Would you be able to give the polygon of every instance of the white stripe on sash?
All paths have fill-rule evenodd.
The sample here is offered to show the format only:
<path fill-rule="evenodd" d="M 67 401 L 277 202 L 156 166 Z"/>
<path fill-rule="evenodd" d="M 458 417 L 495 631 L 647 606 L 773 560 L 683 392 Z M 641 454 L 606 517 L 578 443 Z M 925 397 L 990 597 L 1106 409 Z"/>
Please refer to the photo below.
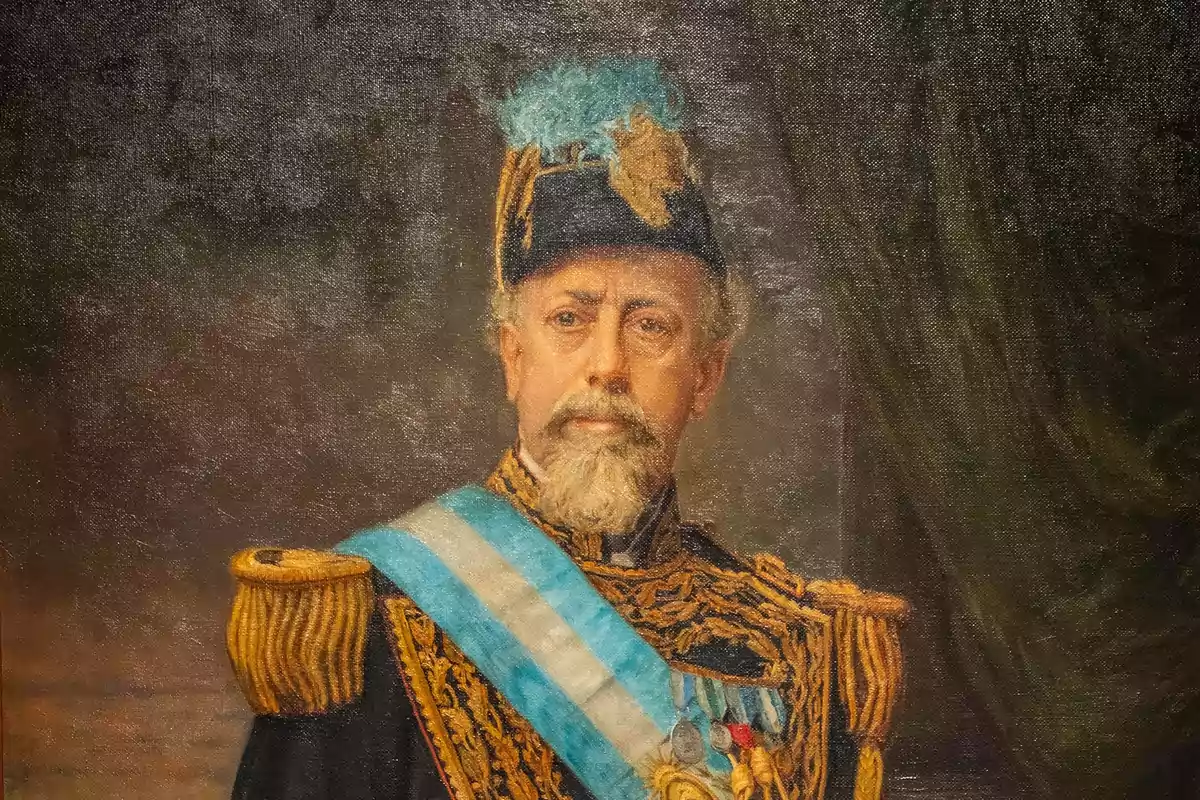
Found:
<path fill-rule="evenodd" d="M 553 680 L 632 766 L 640 766 L 648 755 L 655 754 L 667 735 L 651 720 L 634 697 L 617 680 L 574 631 L 507 560 L 459 516 L 437 504 L 428 504 L 392 523 L 428 547 L 450 571 L 476 594 L 479 600 L 528 652 L 530 657 Z"/>

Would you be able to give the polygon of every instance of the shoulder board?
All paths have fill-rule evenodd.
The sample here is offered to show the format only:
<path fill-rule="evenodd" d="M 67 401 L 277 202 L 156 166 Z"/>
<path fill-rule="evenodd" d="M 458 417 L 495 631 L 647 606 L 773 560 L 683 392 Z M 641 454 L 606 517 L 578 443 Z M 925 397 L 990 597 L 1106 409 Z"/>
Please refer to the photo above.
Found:
<path fill-rule="evenodd" d="M 251 708 L 258 714 L 319 714 L 355 700 L 362 694 L 364 645 L 373 599 L 370 563 L 365 559 L 322 551 L 295 549 L 253 548 L 236 553 L 229 566 L 238 583 L 226 635 L 227 650 L 238 681 Z"/>
<path fill-rule="evenodd" d="M 808 583 L 806 590 L 814 605 L 828 611 L 844 610 L 869 616 L 900 621 L 907 619 L 910 609 L 909 603 L 899 596 L 873 591 L 865 590 L 848 580 L 839 579 L 835 580 L 818 580 Z"/>

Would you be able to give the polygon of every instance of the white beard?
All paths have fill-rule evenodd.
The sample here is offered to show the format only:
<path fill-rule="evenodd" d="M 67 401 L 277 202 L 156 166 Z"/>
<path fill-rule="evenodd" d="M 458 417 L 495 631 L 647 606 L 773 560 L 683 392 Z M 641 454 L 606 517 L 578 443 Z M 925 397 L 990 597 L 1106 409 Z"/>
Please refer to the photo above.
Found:
<path fill-rule="evenodd" d="M 629 396 L 590 391 L 561 400 L 545 430 L 548 441 L 540 478 L 540 511 L 550 521 L 577 532 L 620 534 L 630 532 L 670 466 L 663 450 L 661 437 L 656 436 L 642 409 Z M 576 416 L 596 416 L 623 420 L 625 427 L 613 433 L 593 433 L 571 429 L 567 423 Z"/>
<path fill-rule="evenodd" d="M 655 454 L 645 448 L 611 436 L 589 436 L 558 443 L 547 456 L 540 493 L 540 510 L 549 521 L 583 533 L 625 533 L 631 531 L 654 491 Z"/>

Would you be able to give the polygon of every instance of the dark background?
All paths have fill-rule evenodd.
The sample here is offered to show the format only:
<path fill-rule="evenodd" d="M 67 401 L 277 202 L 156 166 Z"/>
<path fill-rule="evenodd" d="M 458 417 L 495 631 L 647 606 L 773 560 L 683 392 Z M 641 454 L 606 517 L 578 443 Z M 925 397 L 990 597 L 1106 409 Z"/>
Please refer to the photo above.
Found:
<path fill-rule="evenodd" d="M 248 718 L 223 655 L 223 622 L 232 588 L 224 566 L 234 550 L 257 542 L 328 547 L 358 527 L 390 518 L 439 491 L 484 476 L 515 434 L 496 363 L 485 344 L 492 208 L 503 147 L 490 106 L 523 73 L 554 58 L 639 53 L 660 56 L 687 94 L 728 255 L 762 291 L 754 326 L 735 360 L 725 397 L 692 441 L 679 471 L 689 514 L 717 522 L 730 544 L 775 550 L 806 575 L 835 573 L 842 557 L 838 497 L 840 410 L 832 333 L 805 256 L 767 87 L 745 19 L 724 6 L 666 11 L 652 4 L 510 7 L 289 1 L 282 3 L 17 3 L 4 6 L 3 202 L 0 397 L 3 403 L 5 779 L 9 797 L 218 797 L 228 789 Z"/>
<path fill-rule="evenodd" d="M 920 2 L 391 4 L 357 1 L 79 3 L 15 0 L 0 9 L 0 450 L 5 797 L 219 797 L 227 793 L 248 720 L 222 653 L 230 552 L 252 543 L 322 546 L 488 470 L 514 430 L 482 331 L 490 278 L 491 207 L 502 149 L 490 106 L 525 71 L 558 58 L 635 54 L 659 58 L 689 98 L 692 136 L 728 257 L 753 283 L 760 303 L 718 406 L 690 439 L 679 470 L 688 515 L 715 522 L 729 546 L 774 551 L 807 576 L 842 574 L 912 597 L 919 610 L 906 636 L 910 677 L 902 725 L 888 759 L 895 796 L 993 797 L 1038 790 L 1055 797 L 1196 796 L 1199 658 L 1197 373 L 1197 14 L 1190 2 Z"/>

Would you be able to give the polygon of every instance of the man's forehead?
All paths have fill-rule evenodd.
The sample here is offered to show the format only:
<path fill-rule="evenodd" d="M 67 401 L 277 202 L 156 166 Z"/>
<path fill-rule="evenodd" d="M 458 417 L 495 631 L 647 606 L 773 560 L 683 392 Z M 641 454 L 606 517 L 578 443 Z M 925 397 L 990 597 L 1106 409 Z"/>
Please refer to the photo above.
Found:
<path fill-rule="evenodd" d="M 567 295 L 583 303 L 600 303 L 618 296 L 641 295 L 664 300 L 677 299 L 684 303 L 693 296 L 707 278 L 704 264 L 689 255 L 658 251 L 646 251 L 585 253 L 563 259 L 522 282 L 539 295 Z"/>

